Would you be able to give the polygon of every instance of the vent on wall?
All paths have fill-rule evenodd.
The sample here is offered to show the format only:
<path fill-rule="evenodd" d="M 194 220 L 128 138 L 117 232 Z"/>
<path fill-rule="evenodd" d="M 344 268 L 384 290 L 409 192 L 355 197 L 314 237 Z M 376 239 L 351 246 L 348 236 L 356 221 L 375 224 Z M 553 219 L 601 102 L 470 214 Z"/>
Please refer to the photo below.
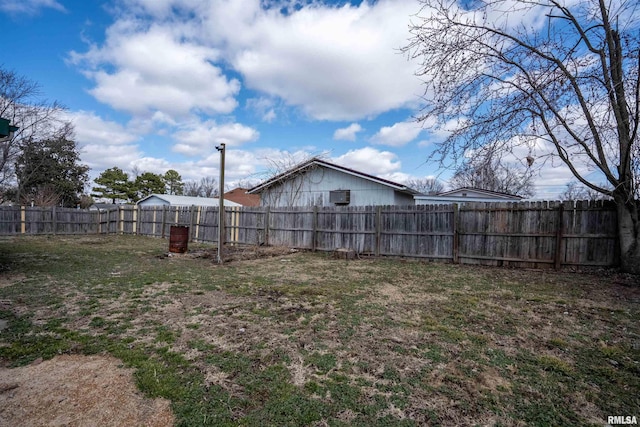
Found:
<path fill-rule="evenodd" d="M 335 191 L 330 191 L 330 203 L 339 204 L 349 204 L 350 202 L 350 190 L 333 190 Z"/>

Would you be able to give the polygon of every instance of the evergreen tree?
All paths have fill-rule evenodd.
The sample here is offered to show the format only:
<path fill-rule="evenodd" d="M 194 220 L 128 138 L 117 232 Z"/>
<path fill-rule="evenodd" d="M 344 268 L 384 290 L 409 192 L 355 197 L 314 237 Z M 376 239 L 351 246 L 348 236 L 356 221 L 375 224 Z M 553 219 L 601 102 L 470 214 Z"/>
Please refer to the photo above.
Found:
<path fill-rule="evenodd" d="M 94 182 L 100 186 L 93 187 L 91 196 L 101 198 L 111 199 L 115 205 L 117 199 L 125 200 L 129 200 L 134 190 L 131 182 L 129 181 L 127 173 L 117 167 L 113 167 L 102 172 L 98 178 L 94 179 Z"/>
<path fill-rule="evenodd" d="M 181 175 L 177 171 L 173 170 L 168 170 L 165 174 L 163 178 L 166 186 L 167 194 L 174 195 L 182 195 L 184 186 L 184 184 L 181 179 Z"/>
<path fill-rule="evenodd" d="M 75 207 L 78 203 L 81 195 L 88 180 L 88 166 L 79 164 L 80 158 L 76 143 L 69 139 L 63 137 L 56 139 L 50 139 L 39 141 L 31 140 L 23 141 L 20 153 L 15 164 L 16 175 L 18 183 L 17 198 L 19 203 L 30 203 L 46 205 L 60 204 L 66 207 Z"/>
<path fill-rule="evenodd" d="M 137 194 L 137 198 L 138 200 L 148 196 L 151 194 L 165 194 L 166 189 L 164 180 L 162 176 L 151 172 L 145 172 L 135 178 L 135 187 Z"/>

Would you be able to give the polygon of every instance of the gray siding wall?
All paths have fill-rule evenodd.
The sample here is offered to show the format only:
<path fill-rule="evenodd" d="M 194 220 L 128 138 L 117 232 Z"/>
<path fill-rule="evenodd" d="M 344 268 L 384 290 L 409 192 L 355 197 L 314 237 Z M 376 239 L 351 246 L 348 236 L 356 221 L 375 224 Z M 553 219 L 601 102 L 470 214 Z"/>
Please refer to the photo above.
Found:
<path fill-rule="evenodd" d="M 521 199 L 494 199 L 487 197 L 478 197 L 472 196 L 468 197 L 456 196 L 444 196 L 440 197 L 436 196 L 415 196 L 415 205 L 430 205 L 449 204 L 456 203 L 460 204 L 475 203 L 499 203 L 512 202 L 516 203 L 521 201 Z"/>
<path fill-rule="evenodd" d="M 399 192 L 395 192 L 395 202 L 394 204 L 398 206 L 413 205 L 415 204 L 414 197 L 411 195 Z"/>
<path fill-rule="evenodd" d="M 155 196 L 153 196 L 139 204 L 141 206 L 168 206 L 171 204 L 170 203 Z"/>
<path fill-rule="evenodd" d="M 276 207 L 303 206 L 334 206 L 329 200 L 330 191 L 339 190 L 350 190 L 350 206 L 391 205 L 414 205 L 413 197 L 400 193 L 389 187 L 372 181 L 324 167 L 317 167 L 283 183 L 270 187 L 261 193 L 261 205 Z"/>

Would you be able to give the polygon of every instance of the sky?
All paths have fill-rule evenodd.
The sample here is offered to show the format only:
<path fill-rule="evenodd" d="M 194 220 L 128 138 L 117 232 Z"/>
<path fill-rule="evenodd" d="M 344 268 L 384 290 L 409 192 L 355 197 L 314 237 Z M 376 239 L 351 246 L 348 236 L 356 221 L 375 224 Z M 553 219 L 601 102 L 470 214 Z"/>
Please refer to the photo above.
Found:
<path fill-rule="evenodd" d="M 226 143 L 225 181 L 230 185 L 254 184 L 268 177 L 276 165 L 321 154 L 326 160 L 397 182 L 436 176 L 446 184 L 453 172 L 426 161 L 443 135 L 426 129 L 414 119 L 419 112 L 423 84 L 416 75 L 419 66 L 398 51 L 408 43 L 410 17 L 421 10 L 417 0 L 338 1 L 216 0 L 0 0 L 0 18 L 4 21 L 2 66 L 38 83 L 45 97 L 67 106 L 66 118 L 73 122 L 82 162 L 90 167 L 92 180 L 106 169 L 116 166 L 130 173 L 134 171 L 162 173 L 175 168 L 185 181 L 219 176 L 220 156 L 215 146 Z M 571 178 L 568 169 L 552 165 L 543 167 L 535 178 L 537 199 L 556 198 Z"/>

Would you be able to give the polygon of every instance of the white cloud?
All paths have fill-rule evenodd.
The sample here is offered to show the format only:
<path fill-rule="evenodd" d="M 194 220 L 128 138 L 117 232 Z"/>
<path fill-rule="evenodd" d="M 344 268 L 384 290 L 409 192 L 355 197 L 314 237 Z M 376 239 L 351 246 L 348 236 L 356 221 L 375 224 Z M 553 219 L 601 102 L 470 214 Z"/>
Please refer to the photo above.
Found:
<path fill-rule="evenodd" d="M 128 164 L 128 170 L 132 169 L 135 165 L 138 169 L 143 172 L 150 172 L 163 175 L 170 169 L 178 170 L 179 166 L 179 163 L 172 163 L 162 158 L 158 158 L 146 156 L 140 158 L 133 161 Z"/>
<path fill-rule="evenodd" d="M 115 145 L 93 144 L 88 144 L 81 147 L 80 151 L 81 155 L 82 163 L 87 164 L 91 169 L 91 174 L 96 176 L 103 171 L 109 168 L 116 166 L 125 169 L 131 164 L 142 157 L 143 153 L 139 149 L 137 145 Z"/>
<path fill-rule="evenodd" d="M 51 8 L 59 11 L 66 12 L 64 6 L 57 1 L 53 0 L 2 0 L 0 3 L 0 11 L 14 14 L 18 14 L 22 13 L 32 15 L 38 13 L 43 8 Z"/>
<path fill-rule="evenodd" d="M 229 147 L 236 147 L 248 142 L 256 141 L 259 137 L 259 132 L 253 128 L 237 123 L 229 123 L 218 125 L 213 119 L 208 121 L 189 124 L 183 129 L 173 134 L 173 136 L 177 143 L 173 148 L 173 151 L 189 155 L 202 155 L 211 152 L 217 144 L 224 143 Z"/>
<path fill-rule="evenodd" d="M 275 121 L 276 115 L 275 110 L 271 109 L 265 113 L 262 118 L 262 120 L 268 123 L 271 123 L 274 119 Z"/>
<path fill-rule="evenodd" d="M 225 57 L 244 76 L 246 85 L 261 92 L 283 99 L 287 104 L 299 107 L 312 118 L 331 120 L 354 120 L 415 103 L 421 90 L 420 83 L 414 74 L 415 65 L 398 53 L 398 49 L 407 43 L 407 27 L 408 17 L 419 10 L 419 4 L 414 0 L 382 0 L 374 3 L 362 2 L 358 7 L 349 4 L 339 7 L 314 3 L 285 15 L 276 7 L 267 10 L 261 9 L 259 0 L 227 0 L 212 2 L 206 22 L 209 40 L 226 43 Z"/>
<path fill-rule="evenodd" d="M 356 141 L 356 134 L 361 131 L 362 131 L 362 127 L 357 123 L 353 123 L 345 128 L 338 129 L 334 132 L 333 139 L 335 140 L 339 140 Z"/>
<path fill-rule="evenodd" d="M 92 75 L 99 85 L 93 92 L 99 99 L 131 112 L 150 107 L 140 100 L 125 102 L 121 88 L 132 88 L 133 84 L 149 86 L 147 91 L 140 89 L 136 92 L 153 97 L 156 87 L 177 86 L 182 82 L 177 73 L 171 73 L 177 82 L 168 86 L 167 80 L 153 81 L 154 72 L 147 69 L 158 62 L 183 69 L 217 68 L 211 63 L 226 63 L 242 74 L 247 86 L 271 97 L 281 98 L 288 105 L 298 107 L 312 118 L 326 120 L 352 120 L 372 116 L 391 109 L 416 104 L 422 88 L 414 73 L 416 66 L 397 51 L 407 43 L 407 18 L 421 9 L 417 0 L 381 0 L 375 3 L 363 2 L 358 6 L 347 3 L 341 7 L 314 2 L 299 8 L 290 8 L 289 13 L 283 14 L 280 5 L 272 7 L 260 0 L 174 1 L 139 0 L 127 2 L 127 14 L 109 29 L 107 43 L 101 48 L 95 48 L 84 55 L 71 55 L 75 58 L 105 57 L 105 63 L 115 66 L 116 72 L 100 70 Z M 220 74 L 215 76 L 224 90 L 211 99 L 227 99 L 237 93 L 237 88 Z M 155 25 L 140 24 L 151 15 Z M 267 110 L 266 120 L 271 120 L 275 112 Z M 187 58 L 190 63 L 181 67 Z"/>
<path fill-rule="evenodd" d="M 74 125 L 75 131 L 75 139 L 78 144 L 83 145 L 95 144 L 116 145 L 128 144 L 137 140 L 140 137 L 116 122 L 103 119 L 93 112 L 81 111 L 64 113 L 64 119 L 69 121 Z"/>
<path fill-rule="evenodd" d="M 256 158 L 255 153 L 244 150 L 228 150 L 225 157 L 225 178 L 231 180 L 245 179 L 255 174 L 260 163 L 259 159 Z"/>
<path fill-rule="evenodd" d="M 379 175 L 379 177 L 398 183 L 404 183 L 409 180 L 413 178 L 412 176 L 406 173 L 402 172 L 395 172 L 393 173 L 383 174 Z"/>
<path fill-rule="evenodd" d="M 189 13 L 194 11 L 201 10 L 206 5 L 206 1 L 200 0 L 127 0 L 128 6 L 132 7 L 137 12 L 147 14 L 159 19 L 170 17 L 170 15 L 176 11 Z"/>
<path fill-rule="evenodd" d="M 388 151 L 381 151 L 371 147 L 363 147 L 365 148 L 351 150 L 340 156 L 333 158 L 332 161 L 343 166 L 367 173 L 380 176 L 398 172 L 401 168 L 401 163 L 396 154 Z"/>
<path fill-rule="evenodd" d="M 69 121 L 74 125 L 75 133 L 75 140 L 78 144 L 82 164 L 90 166 L 92 178 L 104 170 L 116 166 L 123 167 L 143 155 L 136 142 L 140 139 L 140 135 L 116 122 L 103 119 L 93 112 L 81 111 L 64 113 L 63 119 Z"/>
<path fill-rule="evenodd" d="M 422 85 L 413 73 L 418 67 L 397 50 L 407 44 L 409 16 L 421 9 L 417 0 L 384 0 L 339 6 L 312 2 L 301 7 L 293 7 L 283 14 L 280 6 L 258 0 L 138 0 L 121 3 L 117 21 L 108 29 L 105 43 L 91 47 L 86 53 L 71 52 L 70 61 L 84 67 L 85 74 L 97 84 L 91 92 L 97 99 L 118 109 L 138 115 L 159 110 L 174 116 L 197 110 L 210 114 L 231 112 L 235 107 L 241 83 L 226 76 L 221 64 L 240 73 L 246 85 L 266 96 L 282 100 L 286 105 L 297 107 L 311 118 L 325 120 L 356 120 L 396 108 L 416 106 Z M 276 109 L 266 109 L 261 116 L 267 122 L 276 118 Z"/>
<path fill-rule="evenodd" d="M 383 127 L 371 138 L 371 142 L 375 144 L 386 145 L 396 147 L 403 146 L 417 138 L 422 131 L 421 125 L 412 121 L 400 122 L 391 126 Z"/>
<path fill-rule="evenodd" d="M 220 59 L 218 50 L 190 41 L 184 33 L 190 31 L 179 26 L 146 25 L 134 20 L 120 20 L 108 29 L 105 44 L 101 47 L 93 46 L 87 53 L 81 54 L 74 52 L 70 53 L 70 61 L 84 68 L 87 76 L 97 84 L 90 92 L 97 99 L 115 108 L 135 115 L 150 116 L 156 112 L 175 117 L 199 111 L 211 114 L 231 112 L 237 105 L 235 95 L 239 92 L 240 84 L 237 80 L 227 78 L 213 62 Z"/>
<path fill-rule="evenodd" d="M 246 108 L 252 110 L 260 117 L 262 121 L 270 123 L 277 118 L 276 108 L 276 104 L 274 100 L 270 98 L 264 97 L 258 98 L 252 98 L 247 100 L 246 104 Z"/>
<path fill-rule="evenodd" d="M 239 149 L 230 149 L 226 151 L 225 162 L 225 182 L 251 181 L 255 182 L 269 178 L 274 172 L 272 162 L 287 159 L 291 160 L 294 164 L 310 157 L 311 153 L 301 150 L 292 152 L 270 148 L 263 148 L 250 151 Z M 197 180 L 205 176 L 212 176 L 218 178 L 220 157 L 219 153 L 213 152 L 208 156 L 196 161 L 184 162 L 174 168 L 183 174 L 183 179 Z"/>
<path fill-rule="evenodd" d="M 422 90 L 420 82 L 413 73 L 417 67 L 397 51 L 407 43 L 407 23 L 410 15 L 418 11 L 420 6 L 416 0 L 383 0 L 338 6 L 312 1 L 283 13 L 278 2 L 255 0 L 131 0 L 118 3 L 116 20 L 107 31 L 104 42 L 89 45 L 86 52 L 69 54 L 70 62 L 78 66 L 94 84 L 90 92 L 97 100 L 133 116 L 127 125 L 116 128 L 106 121 L 96 121 L 92 143 L 86 143 L 87 155 L 93 156 L 92 165 L 102 170 L 115 165 L 134 165 L 162 173 L 168 166 L 179 171 L 185 180 L 218 174 L 216 143 L 227 142 L 227 174 L 230 180 L 243 179 L 269 169 L 267 160 L 299 155 L 301 160 L 311 155 L 307 146 L 294 153 L 276 149 L 244 150 L 246 144 L 259 138 L 257 129 L 238 123 L 234 117 L 214 117 L 231 113 L 236 107 L 241 85 L 236 76 L 243 81 L 243 86 L 255 90 L 244 106 L 264 122 L 281 121 L 289 113 L 285 107 L 297 107 L 308 119 L 354 121 L 352 125 L 335 131 L 334 139 L 355 140 L 363 128 L 355 121 L 397 108 L 414 107 Z M 336 157 L 335 161 L 380 176 L 399 177 L 401 163 L 394 153 L 368 147 Z M 379 144 L 403 145 L 412 132 L 401 124 L 380 131 L 372 141 Z M 157 135 L 173 138 L 174 158 L 160 159 L 164 155 L 152 149 L 170 150 Z M 144 153 L 134 142 L 150 134 Z M 195 157 L 188 161 L 178 161 L 175 152 Z M 122 137 L 121 130 L 131 138 Z"/>

